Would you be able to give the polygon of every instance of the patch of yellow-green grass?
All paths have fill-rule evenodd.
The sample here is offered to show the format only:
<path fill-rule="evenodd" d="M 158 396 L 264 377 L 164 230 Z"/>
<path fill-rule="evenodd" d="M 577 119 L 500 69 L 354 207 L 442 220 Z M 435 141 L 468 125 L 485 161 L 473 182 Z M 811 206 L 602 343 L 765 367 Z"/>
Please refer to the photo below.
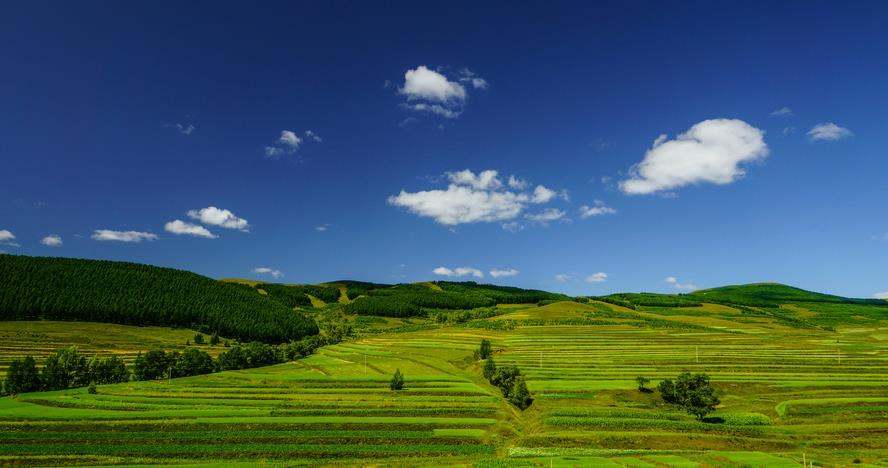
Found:
<path fill-rule="evenodd" d="M 177 350 L 183 349 L 187 343 L 193 343 L 196 332 L 189 329 L 175 329 L 163 327 L 140 327 L 105 323 L 50 321 L 1 321 L 0 326 L 0 374 L 4 374 L 10 362 L 28 355 L 33 356 L 39 363 L 46 357 L 61 349 L 76 345 L 79 351 L 87 356 L 91 355 L 106 356 L 116 355 L 130 363 L 139 353 L 154 349 Z M 214 346 L 202 345 L 197 347 L 215 356 L 225 349 L 222 345 Z"/>
<path fill-rule="evenodd" d="M 595 312 L 595 308 L 591 306 L 571 301 L 562 301 L 549 304 L 544 306 L 536 307 L 523 308 L 518 311 L 497 316 L 490 319 L 491 320 L 553 320 L 579 318 L 584 318 L 589 314 Z"/>
<path fill-rule="evenodd" d="M 322 308 L 327 305 L 324 301 L 318 298 L 308 294 L 305 295 L 310 299 L 311 303 L 314 308 Z"/>
<path fill-rule="evenodd" d="M 443 289 L 439 286 L 438 285 L 431 282 L 418 282 L 420 283 L 416 283 L 416 284 L 428 287 L 429 288 L 436 291 L 443 291 Z"/>
<path fill-rule="evenodd" d="M 248 279 L 236 278 L 222 278 L 218 281 L 224 282 L 242 284 L 251 286 L 255 286 L 257 284 L 263 283 L 263 281 L 252 280 Z"/>

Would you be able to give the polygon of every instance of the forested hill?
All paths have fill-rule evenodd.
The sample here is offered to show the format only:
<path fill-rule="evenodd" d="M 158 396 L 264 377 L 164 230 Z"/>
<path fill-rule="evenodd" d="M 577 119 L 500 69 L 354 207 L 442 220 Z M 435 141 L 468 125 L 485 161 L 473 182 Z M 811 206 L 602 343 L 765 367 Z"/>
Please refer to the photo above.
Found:
<path fill-rule="evenodd" d="M 131 325 L 146 325 L 187 327 L 245 341 L 283 342 L 318 333 L 317 327 L 312 319 L 256 292 L 248 286 L 220 282 L 191 272 L 132 263 L 78 259 L 0 255 L 0 320 L 52 319 L 78 321 L 106 322 Z"/>

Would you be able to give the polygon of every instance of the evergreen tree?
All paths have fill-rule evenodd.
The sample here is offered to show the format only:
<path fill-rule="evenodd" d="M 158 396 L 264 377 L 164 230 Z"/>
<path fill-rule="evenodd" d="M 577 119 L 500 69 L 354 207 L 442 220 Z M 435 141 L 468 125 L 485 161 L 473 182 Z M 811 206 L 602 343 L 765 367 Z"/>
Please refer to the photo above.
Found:
<path fill-rule="evenodd" d="M 203 345 L 205 341 L 204 337 L 201 333 L 197 333 L 194 337 L 194 340 L 193 340 L 196 345 Z"/>
<path fill-rule="evenodd" d="M 9 394 L 15 394 L 39 391 L 41 387 L 40 375 L 36 366 L 36 362 L 30 355 L 20 360 L 15 360 L 11 362 L 7 370 L 7 377 L 4 388 L 5 392 Z"/>
<path fill-rule="evenodd" d="M 482 339 L 479 349 L 475 353 L 475 359 L 478 360 L 488 359 L 492 354 L 492 350 L 490 341 L 486 339 Z"/>
<path fill-rule="evenodd" d="M 519 377 L 514 380 L 507 399 L 514 405 L 520 409 L 523 410 L 529 407 L 533 400 L 527 388 L 525 381 L 523 377 Z"/>
<path fill-rule="evenodd" d="M 397 368 L 390 382 L 390 390 L 402 390 L 404 386 L 404 378 L 402 373 Z"/>

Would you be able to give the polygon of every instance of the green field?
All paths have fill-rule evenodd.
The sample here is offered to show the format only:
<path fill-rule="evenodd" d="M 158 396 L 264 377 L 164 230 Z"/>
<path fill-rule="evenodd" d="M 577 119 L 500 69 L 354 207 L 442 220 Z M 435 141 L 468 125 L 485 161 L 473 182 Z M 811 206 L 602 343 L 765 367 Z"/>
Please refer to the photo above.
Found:
<path fill-rule="evenodd" d="M 495 317 L 448 326 L 425 322 L 374 318 L 357 339 L 326 347 L 308 358 L 275 366 L 179 379 L 100 386 L 94 396 L 83 389 L 27 394 L 0 399 L 0 463 L 47 465 L 69 464 L 264 463 L 276 465 L 328 463 L 339 464 L 529 466 L 797 466 L 803 459 L 825 466 L 888 464 L 888 322 L 869 311 L 857 311 L 850 326 L 812 328 L 789 320 L 819 320 L 810 308 L 786 308 L 786 317 L 744 313 L 724 305 L 669 309 L 643 307 L 633 310 L 593 301 L 587 304 L 560 302 L 544 306 L 508 305 Z M 4 337 L 19 337 L 19 344 L 2 348 L 5 359 L 22 354 L 30 336 L 40 336 L 42 350 L 77 343 L 83 351 L 116 349 L 125 354 L 158 346 L 173 346 L 193 336 L 191 331 L 52 322 L 5 322 L 0 329 Z M 633 380 L 640 375 L 651 378 L 653 385 L 684 370 L 709 372 L 721 394 L 722 404 L 704 423 L 662 402 L 657 393 L 639 393 Z M 517 364 L 526 376 L 535 401 L 524 413 L 506 403 L 498 389 L 486 383 L 472 354 L 483 337 L 492 341 L 497 364 Z M 406 390 L 394 392 L 387 385 L 396 367 L 407 377 Z M 82 335 L 92 336 L 89 342 L 76 341 Z"/>

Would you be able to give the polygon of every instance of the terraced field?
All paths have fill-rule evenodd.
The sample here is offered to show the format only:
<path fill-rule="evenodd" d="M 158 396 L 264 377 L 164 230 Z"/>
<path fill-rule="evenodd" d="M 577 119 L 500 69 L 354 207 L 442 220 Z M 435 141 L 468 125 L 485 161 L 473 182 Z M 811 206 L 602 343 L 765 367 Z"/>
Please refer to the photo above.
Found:
<path fill-rule="evenodd" d="M 186 342 L 193 341 L 196 332 L 188 329 L 175 329 L 160 327 L 140 327 L 101 323 L 79 322 L 47 321 L 6 322 L 0 320 L 0 376 L 4 375 L 11 360 L 27 355 L 35 357 L 39 361 L 61 349 L 76 345 L 79 350 L 88 356 L 103 356 L 117 355 L 129 364 L 139 352 L 154 349 L 179 350 L 183 348 Z M 204 345 L 201 349 L 215 356 L 223 351 L 225 347 Z"/>
<path fill-rule="evenodd" d="M 308 358 L 275 366 L 179 379 L 100 386 L 94 396 L 82 389 L 21 395 L 0 400 L 0 464 L 147 464 L 168 463 L 296 465 L 300 464 L 534 466 L 798 466 L 803 459 L 819 466 L 882 466 L 888 464 L 888 322 L 871 320 L 832 330 L 790 326 L 790 319 L 745 314 L 734 308 L 709 304 L 695 308 L 630 310 L 600 303 L 561 302 L 541 307 L 509 306 L 502 315 L 457 326 L 410 324 L 420 331 L 369 333 L 356 340 L 324 348 Z M 650 377 L 651 385 L 686 370 L 708 372 L 721 393 L 722 405 L 704 423 L 663 403 L 658 394 L 637 391 L 635 376 Z M 498 389 L 486 383 L 472 354 L 483 337 L 492 341 L 497 365 L 518 364 L 536 401 L 524 413 L 505 403 Z M 396 368 L 406 375 L 406 390 L 391 391 L 387 383 Z"/>

